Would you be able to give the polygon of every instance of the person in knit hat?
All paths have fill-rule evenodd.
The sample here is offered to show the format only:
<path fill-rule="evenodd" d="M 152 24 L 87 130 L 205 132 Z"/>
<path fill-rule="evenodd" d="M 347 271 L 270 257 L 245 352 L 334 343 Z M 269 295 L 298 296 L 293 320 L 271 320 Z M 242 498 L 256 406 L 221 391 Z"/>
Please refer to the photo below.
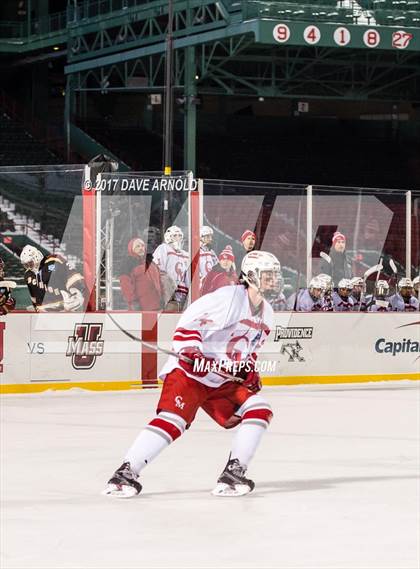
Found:
<path fill-rule="evenodd" d="M 254 232 L 250 230 L 245 230 L 242 235 L 241 238 L 242 245 L 246 252 L 247 253 L 251 252 L 255 247 L 256 240 L 256 236 Z"/>
<path fill-rule="evenodd" d="M 122 295 L 127 304 L 128 310 L 143 310 L 147 311 L 160 310 L 162 303 L 162 288 L 159 268 L 152 260 L 152 255 L 146 255 L 146 249 L 145 242 L 139 237 L 135 237 L 129 241 L 127 249 L 128 255 L 123 264 L 121 274 L 119 277 Z"/>
<path fill-rule="evenodd" d="M 207 275 L 204 280 L 202 285 L 201 292 L 202 296 L 218 289 L 224 286 L 234 285 L 238 283 L 238 277 L 234 268 L 235 258 L 231 246 L 227 245 L 223 251 L 219 254 L 218 258 L 219 262 Z"/>
<path fill-rule="evenodd" d="M 348 258 L 346 251 L 346 238 L 344 234 L 338 231 L 333 234 L 332 241 L 332 245 L 329 254 L 330 259 L 329 261 L 323 258 L 321 264 L 321 272 L 330 275 L 334 284 L 334 287 L 337 288 L 339 282 L 343 279 L 350 279 L 352 276 L 351 262 Z"/>
<path fill-rule="evenodd" d="M 248 253 L 255 249 L 256 241 L 256 236 L 254 232 L 248 229 L 242 233 L 240 240 L 242 246 L 240 252 L 237 256 L 237 266 L 240 267 L 243 259 Z"/>

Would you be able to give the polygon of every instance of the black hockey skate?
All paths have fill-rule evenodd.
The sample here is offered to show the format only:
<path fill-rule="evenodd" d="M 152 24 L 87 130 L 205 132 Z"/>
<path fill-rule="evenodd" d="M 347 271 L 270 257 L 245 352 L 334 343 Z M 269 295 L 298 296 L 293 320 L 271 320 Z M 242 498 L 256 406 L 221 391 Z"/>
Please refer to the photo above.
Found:
<path fill-rule="evenodd" d="M 245 478 L 246 467 L 240 464 L 239 459 L 229 459 L 225 468 L 218 480 L 215 488 L 212 492 L 213 496 L 233 497 L 246 495 L 254 489 L 255 484 L 252 480 Z"/>
<path fill-rule="evenodd" d="M 103 495 L 107 495 L 120 498 L 129 498 L 137 495 L 141 492 L 142 488 L 141 484 L 138 481 L 138 474 L 134 473 L 129 462 L 124 462 L 116 471 L 107 483 L 107 486 L 103 492 Z"/>

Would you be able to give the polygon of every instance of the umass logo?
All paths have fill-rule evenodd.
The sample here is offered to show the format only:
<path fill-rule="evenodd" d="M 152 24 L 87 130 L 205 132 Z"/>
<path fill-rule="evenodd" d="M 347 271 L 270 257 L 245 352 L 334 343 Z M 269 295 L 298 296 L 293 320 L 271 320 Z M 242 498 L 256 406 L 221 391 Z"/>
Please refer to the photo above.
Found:
<path fill-rule="evenodd" d="M 73 368 L 77 370 L 85 370 L 90 369 L 94 366 L 97 357 L 103 355 L 104 347 L 104 340 L 101 339 L 103 327 L 102 323 L 84 323 L 80 324 L 76 324 L 74 330 L 74 335 L 68 337 L 68 342 L 66 356 L 71 357 Z"/>

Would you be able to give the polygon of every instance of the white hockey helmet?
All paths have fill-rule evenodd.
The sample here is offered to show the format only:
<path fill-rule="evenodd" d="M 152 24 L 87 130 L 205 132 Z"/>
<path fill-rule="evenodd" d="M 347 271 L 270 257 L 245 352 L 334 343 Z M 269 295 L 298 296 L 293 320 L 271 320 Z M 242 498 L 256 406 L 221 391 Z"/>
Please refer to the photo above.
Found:
<path fill-rule="evenodd" d="M 312 278 L 309 283 L 308 287 L 309 293 L 313 299 L 317 299 L 321 298 L 324 294 L 326 289 L 326 280 L 319 275 Z M 329 275 L 324 275 L 327 276 Z"/>
<path fill-rule="evenodd" d="M 200 232 L 200 238 L 203 242 L 203 238 L 208 237 L 212 237 L 214 233 L 212 228 L 208 226 L 202 226 Z"/>
<path fill-rule="evenodd" d="M 364 281 L 362 277 L 353 277 L 354 278 L 350 279 L 351 281 L 352 287 L 359 286 L 364 286 Z"/>
<path fill-rule="evenodd" d="M 352 290 L 353 286 L 353 285 L 350 279 L 344 278 L 338 282 L 338 289 L 347 289 L 350 291 Z"/>
<path fill-rule="evenodd" d="M 280 291 L 281 281 L 281 266 L 276 256 L 271 253 L 264 251 L 252 251 L 243 258 L 241 267 L 242 279 L 251 287 L 264 294 L 267 290 L 269 296 Z M 272 278 L 269 283 L 265 283 L 263 277 L 264 272 L 268 272 L 272 273 Z"/>
<path fill-rule="evenodd" d="M 338 287 L 337 285 L 339 296 L 344 297 L 348 297 L 351 293 L 353 289 L 353 286 L 351 280 L 346 278 L 342 278 L 338 283 Z"/>
<path fill-rule="evenodd" d="M 419 292 L 420 288 L 420 276 L 418 276 L 414 278 L 412 282 L 413 288 L 416 292 Z"/>
<path fill-rule="evenodd" d="M 403 297 L 407 298 L 411 296 L 413 292 L 413 283 L 411 279 L 410 278 L 402 277 L 398 283 L 398 290 L 402 297 Z"/>
<path fill-rule="evenodd" d="M 38 271 L 41 262 L 44 256 L 40 250 L 35 247 L 31 245 L 25 245 L 21 252 L 20 256 L 20 260 L 25 269 L 30 269 L 34 271 Z"/>
<path fill-rule="evenodd" d="M 389 293 L 389 285 L 387 281 L 385 280 L 381 280 L 381 279 L 377 281 L 375 288 L 375 292 L 377 296 L 387 296 Z"/>
<path fill-rule="evenodd" d="M 182 231 L 179 227 L 174 225 L 175 226 L 171 226 L 165 231 L 164 238 L 165 243 L 172 245 L 176 249 L 181 249 L 184 235 Z"/>
<path fill-rule="evenodd" d="M 413 288 L 413 282 L 410 278 L 402 277 L 398 283 L 398 288 L 399 292 L 402 288 Z"/>
<path fill-rule="evenodd" d="M 329 292 L 331 291 L 333 287 L 333 283 L 332 278 L 331 276 L 325 273 L 322 273 L 313 278 L 321 280 L 322 281 L 323 287 L 324 292 Z"/>

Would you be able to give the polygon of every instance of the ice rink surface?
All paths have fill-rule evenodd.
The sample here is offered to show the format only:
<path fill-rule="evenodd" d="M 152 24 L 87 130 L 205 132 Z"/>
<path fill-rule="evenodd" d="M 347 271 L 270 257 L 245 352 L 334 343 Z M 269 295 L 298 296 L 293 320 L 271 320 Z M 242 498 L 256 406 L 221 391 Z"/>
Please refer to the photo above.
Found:
<path fill-rule="evenodd" d="M 116 500 L 99 495 L 109 477 L 122 461 L 123 454 L 142 426 L 152 418 L 159 391 L 93 393 L 80 391 L 2 397 L 1 403 L 1 569 L 55 568 L 243 568 L 366 569 L 417 569 L 419 565 L 419 452 L 419 385 L 413 382 L 387 383 L 339 386 L 266 387 L 262 390 L 274 409 L 274 419 L 247 473 L 256 481 L 256 491 L 242 498 L 216 498 L 209 494 L 226 462 L 233 431 L 223 431 L 201 411 L 191 428 L 142 473 L 143 494 L 132 500 Z"/>

